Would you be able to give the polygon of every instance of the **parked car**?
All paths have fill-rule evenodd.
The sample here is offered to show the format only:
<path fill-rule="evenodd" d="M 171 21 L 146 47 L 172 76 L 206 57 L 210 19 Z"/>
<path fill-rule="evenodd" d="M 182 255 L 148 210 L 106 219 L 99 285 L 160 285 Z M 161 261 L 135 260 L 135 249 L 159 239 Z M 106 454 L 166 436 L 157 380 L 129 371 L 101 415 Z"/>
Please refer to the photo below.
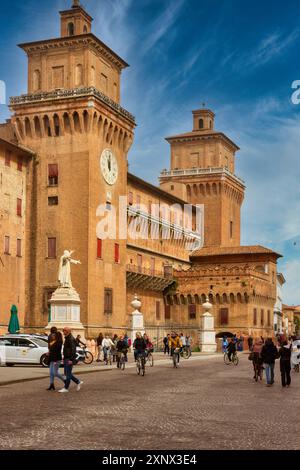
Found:
<path fill-rule="evenodd" d="M 1 362 L 6 364 L 6 366 L 13 366 L 16 364 L 39 364 L 44 367 L 48 367 L 45 361 L 48 350 L 48 346 L 46 340 L 34 335 L 18 335 L 20 334 L 13 335 L 8 335 L 0 336 L 0 348 L 1 352 L 0 356 Z"/>

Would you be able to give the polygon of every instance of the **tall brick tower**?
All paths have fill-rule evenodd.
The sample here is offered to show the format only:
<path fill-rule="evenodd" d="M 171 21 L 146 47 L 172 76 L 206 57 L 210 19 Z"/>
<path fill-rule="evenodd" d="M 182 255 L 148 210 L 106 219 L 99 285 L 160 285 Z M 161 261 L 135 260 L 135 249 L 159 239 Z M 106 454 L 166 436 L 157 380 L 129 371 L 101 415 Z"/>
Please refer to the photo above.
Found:
<path fill-rule="evenodd" d="M 126 196 L 127 174 L 127 154 L 132 143 L 135 124 L 134 117 L 120 106 L 120 86 L 121 72 L 128 64 L 91 32 L 92 18 L 80 5 L 80 1 L 75 1 L 69 10 L 60 12 L 61 22 L 61 37 L 19 45 L 28 55 L 28 94 L 11 99 L 11 108 L 14 112 L 12 120 L 18 141 L 36 152 L 36 157 L 29 171 L 26 264 L 26 328 L 44 328 L 48 321 L 49 298 L 58 285 L 57 276 L 59 258 L 66 249 L 75 250 L 76 259 L 80 259 L 83 264 L 72 273 L 73 284 L 81 297 L 81 322 L 88 327 L 87 335 L 95 335 L 99 329 L 124 327 L 126 323 L 126 313 L 123 300 L 126 296 L 126 240 L 102 240 L 97 238 L 96 229 L 98 221 L 96 213 L 100 204 L 106 205 L 108 212 L 118 205 L 120 195 Z"/>
<path fill-rule="evenodd" d="M 240 217 L 241 207 L 244 197 L 245 186 L 242 180 L 235 175 L 235 155 L 239 148 L 225 134 L 214 130 L 214 113 L 206 108 L 193 111 L 193 131 L 167 138 L 171 148 L 171 166 L 170 171 L 164 170 L 160 176 L 160 184 L 161 188 L 194 204 L 204 204 L 204 246 L 240 246 Z"/>

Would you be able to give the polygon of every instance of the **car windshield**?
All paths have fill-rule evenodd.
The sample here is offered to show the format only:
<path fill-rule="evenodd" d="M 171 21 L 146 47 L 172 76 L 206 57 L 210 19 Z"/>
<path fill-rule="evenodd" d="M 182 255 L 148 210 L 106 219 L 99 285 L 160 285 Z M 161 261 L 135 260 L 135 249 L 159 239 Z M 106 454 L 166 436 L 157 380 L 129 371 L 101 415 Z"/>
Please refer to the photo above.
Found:
<path fill-rule="evenodd" d="M 39 338 L 32 338 L 31 341 L 40 347 L 47 348 L 47 342 Z"/>

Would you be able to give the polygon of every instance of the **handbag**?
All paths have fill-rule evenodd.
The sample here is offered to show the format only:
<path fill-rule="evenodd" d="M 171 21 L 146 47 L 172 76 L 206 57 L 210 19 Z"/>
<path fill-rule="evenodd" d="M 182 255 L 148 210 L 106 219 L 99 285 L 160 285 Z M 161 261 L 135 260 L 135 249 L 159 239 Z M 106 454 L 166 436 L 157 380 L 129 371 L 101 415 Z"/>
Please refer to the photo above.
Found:
<path fill-rule="evenodd" d="M 254 356 L 253 352 L 251 352 L 248 357 L 249 362 L 250 361 L 253 361 L 254 357 Z"/>

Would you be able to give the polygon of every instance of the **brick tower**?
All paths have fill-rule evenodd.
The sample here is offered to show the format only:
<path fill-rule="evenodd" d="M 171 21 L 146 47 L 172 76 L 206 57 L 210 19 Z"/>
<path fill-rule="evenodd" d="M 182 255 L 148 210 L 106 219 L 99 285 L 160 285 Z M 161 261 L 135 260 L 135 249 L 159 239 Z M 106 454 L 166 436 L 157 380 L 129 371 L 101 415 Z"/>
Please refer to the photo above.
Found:
<path fill-rule="evenodd" d="M 245 187 L 243 181 L 234 174 L 235 168 L 235 155 L 239 148 L 225 134 L 214 130 L 214 113 L 206 108 L 193 111 L 193 131 L 167 138 L 171 148 L 171 166 L 170 171 L 164 170 L 160 176 L 160 184 L 161 188 L 194 204 L 204 204 L 204 246 L 240 246 L 240 217 L 241 207 L 244 197 Z"/>
<path fill-rule="evenodd" d="M 69 10 L 60 12 L 61 22 L 61 36 L 57 38 L 19 45 L 28 55 L 28 94 L 11 99 L 11 108 L 14 112 L 12 120 L 18 141 L 23 145 L 34 150 L 37 156 L 29 169 L 26 265 L 26 328 L 44 328 L 48 321 L 49 298 L 57 286 L 58 261 L 64 250 L 75 250 L 75 255 L 83 264 L 72 273 L 73 283 L 81 298 L 81 322 L 88 327 L 87 335 L 94 335 L 101 330 L 126 326 L 126 313 L 122 302 L 126 295 L 126 240 L 98 240 L 96 229 L 98 221 L 96 213 L 100 204 L 105 204 L 109 213 L 113 206 L 118 207 L 120 195 L 126 196 L 127 174 L 127 154 L 132 143 L 135 124 L 134 117 L 120 106 L 120 86 L 121 72 L 128 64 L 91 32 L 92 18 L 80 5 L 80 1 L 75 1 Z"/>

